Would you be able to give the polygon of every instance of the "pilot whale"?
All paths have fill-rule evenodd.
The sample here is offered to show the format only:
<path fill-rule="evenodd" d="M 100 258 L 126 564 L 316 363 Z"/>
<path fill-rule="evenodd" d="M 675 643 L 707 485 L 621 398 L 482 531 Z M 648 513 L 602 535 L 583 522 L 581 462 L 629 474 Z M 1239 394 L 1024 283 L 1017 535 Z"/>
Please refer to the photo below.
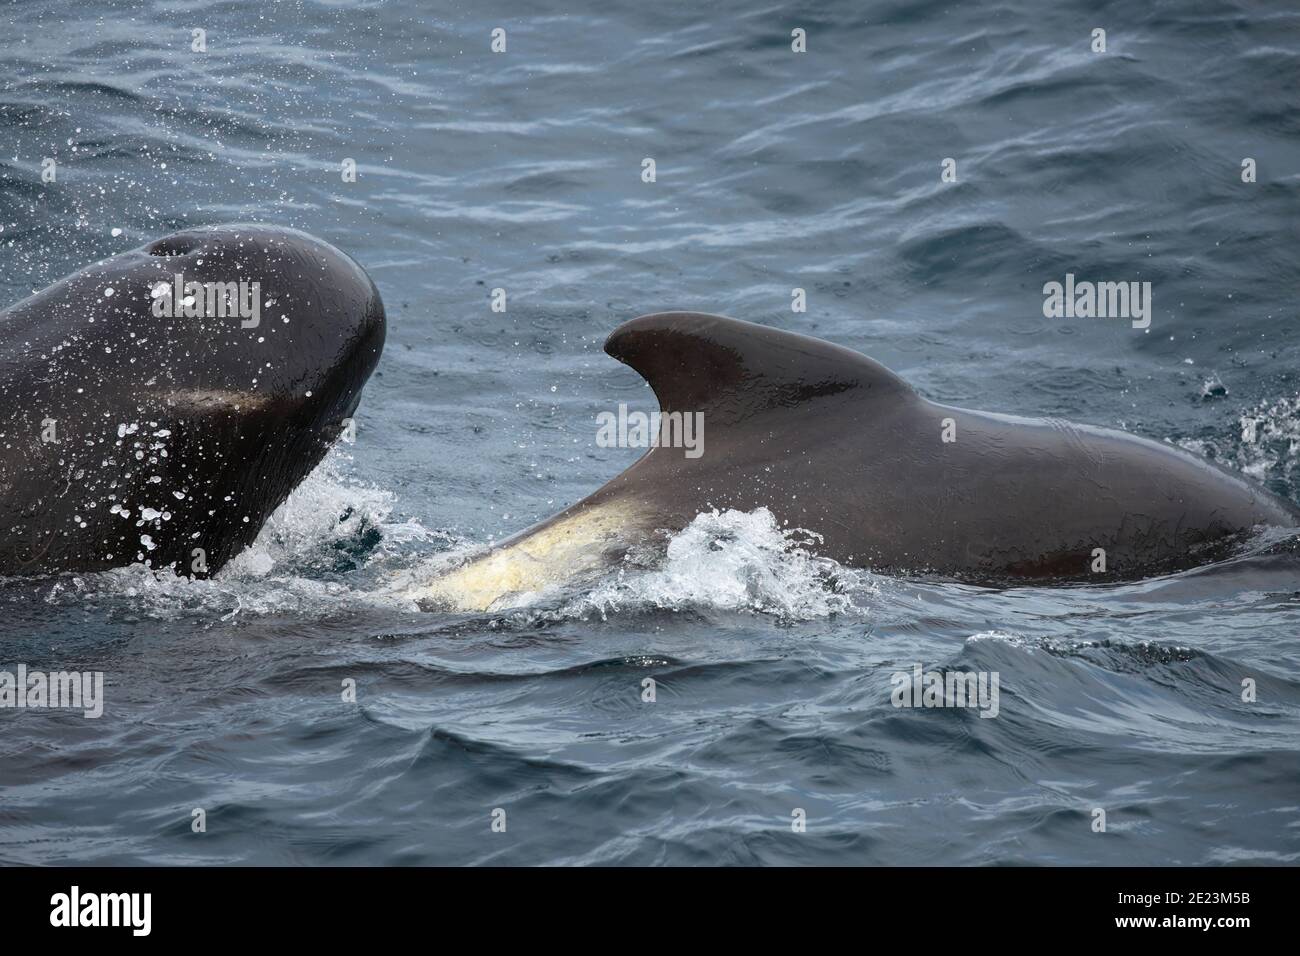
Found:
<path fill-rule="evenodd" d="M 268 516 L 318 463 L 354 411 L 385 340 L 385 313 L 378 291 L 362 268 L 333 246 L 296 230 L 237 224 L 181 231 L 88 267 L 0 312 L 0 575 L 99 570 L 138 563 L 200 578 L 214 573 L 254 539 Z"/>
<path fill-rule="evenodd" d="M 1300 510 L 1242 476 L 1173 446 L 1126 433 L 1056 420 L 1024 418 L 945 406 L 925 399 L 899 377 L 867 356 L 816 338 L 715 315 L 669 311 L 633 319 L 610 334 L 604 351 L 639 372 L 653 389 L 665 417 L 697 415 L 708 438 L 694 457 L 662 443 L 585 499 L 413 591 L 421 607 L 480 611 L 508 606 L 525 596 L 625 561 L 654 555 L 668 537 L 708 510 L 768 508 L 781 526 L 816 534 L 816 552 L 841 563 L 894 575 L 933 575 L 983 585 L 1120 581 L 1175 571 L 1223 558 L 1262 526 L 1296 527 Z"/>

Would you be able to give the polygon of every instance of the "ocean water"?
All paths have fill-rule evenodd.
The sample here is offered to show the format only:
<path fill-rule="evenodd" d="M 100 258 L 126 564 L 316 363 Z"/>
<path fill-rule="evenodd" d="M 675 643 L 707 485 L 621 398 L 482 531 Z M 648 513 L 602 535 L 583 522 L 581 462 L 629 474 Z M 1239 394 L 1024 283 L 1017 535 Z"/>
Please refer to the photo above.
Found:
<path fill-rule="evenodd" d="M 1299 501 L 1300 337 L 1296 330 L 1300 14 L 1266 2 L 994 3 L 652 4 L 251 2 L 8 3 L 0 13 L 0 304 L 8 305 L 88 263 L 185 226 L 251 220 L 306 228 L 356 257 L 377 281 L 389 311 L 387 350 L 361 401 L 355 444 L 342 444 L 282 507 L 252 548 L 212 582 L 185 582 L 140 569 L 0 582 L 0 666 L 104 671 L 105 715 L 0 711 L 0 863 L 507 864 L 1274 864 L 1300 861 L 1300 547 L 1280 533 L 1216 567 L 1115 587 L 984 589 L 837 567 L 761 512 L 700 515 L 660 564 L 479 616 L 421 613 L 403 597 L 410 584 L 584 496 L 634 461 L 639 451 L 596 446 L 596 415 L 619 404 L 652 411 L 649 388 L 599 348 L 608 331 L 637 314 L 674 308 L 719 312 L 823 337 L 875 356 L 935 401 L 1109 426 L 1196 449 Z M 1150 329 L 1119 320 L 1044 318 L 1042 285 L 1065 276 L 1153 283 Z M 892 706 L 893 675 L 914 668 L 999 674 L 999 714 Z M 41 182 L 42 158 L 58 160 L 58 182 Z M 790 311 L 793 287 L 807 289 L 807 312 Z M 957 160 L 957 182 L 940 182 L 942 159 Z M 494 287 L 507 289 L 508 311 L 489 309 Z M 790 51 L 793 28 L 807 31 L 807 53 Z M 490 52 L 495 27 L 506 30 L 506 53 Z"/>

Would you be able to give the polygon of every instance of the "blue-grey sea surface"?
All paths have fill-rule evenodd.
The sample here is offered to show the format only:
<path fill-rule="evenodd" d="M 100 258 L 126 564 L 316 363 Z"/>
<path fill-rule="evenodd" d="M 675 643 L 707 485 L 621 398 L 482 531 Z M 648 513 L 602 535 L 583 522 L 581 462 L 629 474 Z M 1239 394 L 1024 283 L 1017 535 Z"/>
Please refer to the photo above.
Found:
<path fill-rule="evenodd" d="M 838 567 L 761 512 L 704 514 L 676 539 L 665 562 L 484 614 L 421 613 L 406 590 L 451 562 L 574 502 L 632 463 L 641 451 L 596 444 L 599 412 L 657 407 L 642 379 L 601 352 L 604 336 L 632 316 L 671 308 L 718 312 L 828 339 L 874 356 L 938 402 L 1119 428 L 1211 456 L 1300 501 L 1299 166 L 1300 14 L 1283 4 L 1245 2 L 829 2 L 812 5 L 607 2 L 49 2 L 6 3 L 0 14 L 0 293 L 6 306 L 91 262 L 187 226 L 246 220 L 305 228 L 356 257 L 377 281 L 389 313 L 387 348 L 359 406 L 355 443 L 343 442 L 279 511 L 252 548 L 213 581 L 191 582 L 139 568 L 0 582 L 0 667 L 104 672 L 105 714 L 0 710 L 0 863 L 69 864 L 1273 864 L 1300 860 L 1300 554 L 1283 534 L 1215 567 L 1116 587 L 985 589 Z M 1045 318 L 1042 286 L 1066 276 L 1153 283 L 1150 328 L 1121 319 Z M 893 674 L 914 669 L 998 673 L 999 713 L 892 706 Z M 791 311 L 793 288 L 806 289 L 807 312 Z M 507 290 L 506 312 L 491 310 L 492 289 Z"/>

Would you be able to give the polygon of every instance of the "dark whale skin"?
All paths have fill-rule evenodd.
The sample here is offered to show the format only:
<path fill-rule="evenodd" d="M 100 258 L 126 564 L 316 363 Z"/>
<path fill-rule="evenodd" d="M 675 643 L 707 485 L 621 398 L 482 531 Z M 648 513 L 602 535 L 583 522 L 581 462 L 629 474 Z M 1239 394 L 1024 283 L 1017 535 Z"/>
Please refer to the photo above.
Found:
<path fill-rule="evenodd" d="M 234 224 L 185 230 L 87 267 L 0 313 L 0 575 L 99 570 L 138 563 L 200 577 L 214 573 L 255 538 L 266 519 L 321 459 L 359 403 L 362 387 L 379 359 L 385 336 L 385 313 L 378 291 L 362 268 L 332 245 L 293 229 Z M 180 272 L 187 281 L 260 283 L 260 324 L 246 328 L 238 316 L 161 317 L 154 314 L 152 289 Z"/>
<path fill-rule="evenodd" d="M 1112 581 L 1141 578 L 1204 564 L 1226 556 L 1264 526 L 1295 527 L 1300 510 L 1244 477 L 1176 447 L 1121 432 L 1049 419 L 1020 418 L 944 406 L 924 399 L 896 375 L 863 354 L 814 338 L 715 315 L 672 311 L 630 320 L 609 336 L 604 350 L 641 373 L 653 388 L 663 411 L 702 412 L 705 424 L 703 454 L 693 460 L 676 448 L 653 448 L 631 467 L 570 509 L 506 542 L 503 547 L 594 506 L 616 505 L 638 515 L 640 538 L 681 529 L 703 510 L 767 507 L 782 526 L 811 530 L 822 537 L 815 550 L 842 563 L 892 574 L 933 574 L 979 584 Z M 954 442 L 942 441 L 947 419 Z M 1102 571 L 1095 549 L 1105 551 Z"/>

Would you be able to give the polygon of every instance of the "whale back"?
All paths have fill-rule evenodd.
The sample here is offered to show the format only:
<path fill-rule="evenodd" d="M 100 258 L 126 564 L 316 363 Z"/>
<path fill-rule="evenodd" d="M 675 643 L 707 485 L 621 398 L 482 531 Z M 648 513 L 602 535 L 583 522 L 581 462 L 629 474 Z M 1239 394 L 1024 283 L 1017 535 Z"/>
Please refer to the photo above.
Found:
<path fill-rule="evenodd" d="M 468 610 L 507 605 L 522 594 L 597 575 L 610 566 L 639 565 L 703 512 L 768 510 L 779 528 L 811 532 L 818 556 L 887 573 L 941 575 L 980 584 L 1117 581 L 1176 570 L 1227 556 L 1262 525 L 1293 527 L 1300 523 L 1300 511 L 1247 480 L 1175 446 L 1108 429 L 968 410 L 929 402 L 885 367 L 864 355 L 817 339 L 724 317 L 684 311 L 641 316 L 617 328 L 604 344 L 606 352 L 643 375 L 666 413 L 697 417 L 694 448 L 659 443 L 592 494 L 420 590 L 417 597 L 430 605 Z"/>

